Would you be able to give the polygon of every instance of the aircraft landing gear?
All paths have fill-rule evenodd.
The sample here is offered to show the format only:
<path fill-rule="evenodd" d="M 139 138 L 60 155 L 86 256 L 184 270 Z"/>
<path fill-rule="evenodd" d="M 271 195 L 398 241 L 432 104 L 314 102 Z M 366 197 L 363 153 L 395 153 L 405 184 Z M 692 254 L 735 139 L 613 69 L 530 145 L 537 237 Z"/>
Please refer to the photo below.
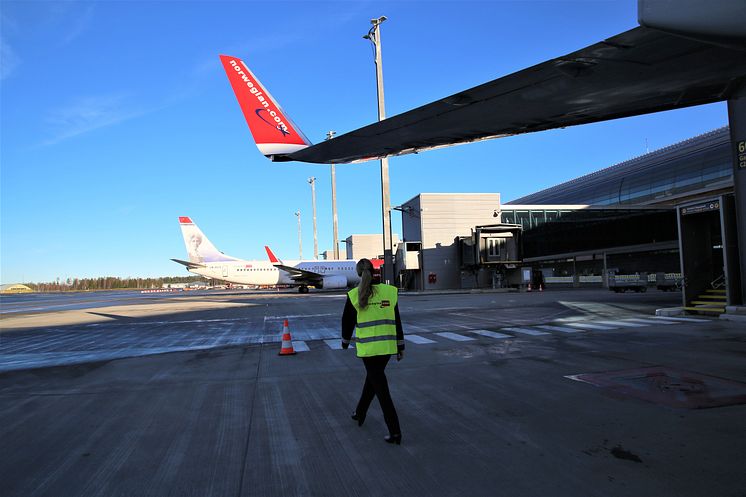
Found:
<path fill-rule="evenodd" d="M 307 293 L 309 292 L 309 288 L 307 286 L 303 285 L 298 287 L 300 288 L 298 289 L 299 293 L 304 294 L 302 293 Z"/>

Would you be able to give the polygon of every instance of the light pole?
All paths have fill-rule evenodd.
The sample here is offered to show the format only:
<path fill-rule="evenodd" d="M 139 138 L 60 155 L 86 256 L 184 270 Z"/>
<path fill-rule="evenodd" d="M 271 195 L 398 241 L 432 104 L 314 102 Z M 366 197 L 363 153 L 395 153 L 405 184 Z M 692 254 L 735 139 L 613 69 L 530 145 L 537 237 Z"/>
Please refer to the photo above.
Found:
<path fill-rule="evenodd" d="M 335 164 L 331 163 L 331 181 L 332 203 L 333 227 L 333 252 L 335 261 L 340 259 L 339 254 L 338 225 L 338 220 L 336 202 L 336 183 Z M 335 131 L 329 131 L 327 134 L 326 140 L 332 139 L 336 133 Z"/>
<path fill-rule="evenodd" d="M 389 284 L 393 283 L 393 248 L 392 244 L 390 195 L 389 188 L 389 181 L 388 158 L 380 159 L 381 177 L 382 205 L 383 237 L 384 260 L 383 277 L 383 282 Z M 373 43 L 375 50 L 375 58 L 378 102 L 378 110 L 379 122 L 385 119 L 384 93 L 382 69 L 381 43 L 380 40 L 380 24 L 387 19 L 384 15 L 378 18 L 371 20 L 372 27 L 367 34 L 363 38 L 367 39 Z"/>
<path fill-rule="evenodd" d="M 301 226 L 301 214 L 300 210 L 299 210 L 294 213 L 298 220 L 298 230 L 299 252 L 299 259 L 302 260 L 303 258 L 302 251 L 302 247 Z"/>
<path fill-rule="evenodd" d="M 312 196 L 312 204 L 313 226 L 314 252 L 314 259 L 318 261 L 318 253 L 317 230 L 316 203 L 315 188 L 315 177 L 308 178 L 308 182 L 311 186 Z"/>

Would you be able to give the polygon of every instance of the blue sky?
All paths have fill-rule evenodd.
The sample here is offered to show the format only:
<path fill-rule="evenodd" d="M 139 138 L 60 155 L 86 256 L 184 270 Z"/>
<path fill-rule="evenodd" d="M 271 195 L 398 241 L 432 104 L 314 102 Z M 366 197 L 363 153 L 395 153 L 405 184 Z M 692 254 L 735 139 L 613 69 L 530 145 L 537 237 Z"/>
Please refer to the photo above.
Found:
<path fill-rule="evenodd" d="M 374 68 L 370 43 L 363 39 L 371 18 L 387 15 L 381 34 L 387 115 L 391 116 L 636 27 L 636 0 L 620 1 L 410 1 L 388 2 L 251 1 L 213 2 L 140 1 L 70 2 L 2 1 L 0 92 L 0 282 L 45 281 L 66 277 L 187 275 L 184 269 L 168 259 L 186 256 L 177 221 L 179 215 L 191 216 L 222 252 L 242 258 L 265 258 L 264 244 L 288 260 L 298 256 L 296 209 L 302 211 L 304 256 L 313 254 L 310 176 L 316 176 L 319 251 L 333 247 L 329 166 L 269 162 L 256 149 L 217 56 L 221 53 L 242 57 L 307 136 L 316 143 L 331 129 L 344 133 L 377 120 Z M 421 192 L 500 192 L 504 202 L 607 166 L 727 124 L 725 103 L 477 143 L 390 160 L 391 204 L 398 205 Z M 352 234 L 381 232 L 379 163 L 337 166 L 339 228 L 340 240 Z M 399 233 L 400 217 L 395 212 L 394 229 Z"/>

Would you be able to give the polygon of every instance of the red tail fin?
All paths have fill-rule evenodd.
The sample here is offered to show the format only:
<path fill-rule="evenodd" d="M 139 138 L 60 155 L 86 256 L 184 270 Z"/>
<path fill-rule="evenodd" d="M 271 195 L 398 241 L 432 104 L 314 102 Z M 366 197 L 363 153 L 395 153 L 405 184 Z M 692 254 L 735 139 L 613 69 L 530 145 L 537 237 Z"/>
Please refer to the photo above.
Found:
<path fill-rule="evenodd" d="M 268 246 L 265 246 L 265 249 L 269 258 L 271 263 L 275 264 L 277 263 L 281 263 L 281 262 L 274 254 Z"/>
<path fill-rule="evenodd" d="M 312 144 L 293 123 L 277 103 L 261 84 L 240 58 L 223 55 L 219 55 L 232 87 L 257 146 L 262 154 L 269 157 L 275 155 L 285 155 L 307 147 Z"/>

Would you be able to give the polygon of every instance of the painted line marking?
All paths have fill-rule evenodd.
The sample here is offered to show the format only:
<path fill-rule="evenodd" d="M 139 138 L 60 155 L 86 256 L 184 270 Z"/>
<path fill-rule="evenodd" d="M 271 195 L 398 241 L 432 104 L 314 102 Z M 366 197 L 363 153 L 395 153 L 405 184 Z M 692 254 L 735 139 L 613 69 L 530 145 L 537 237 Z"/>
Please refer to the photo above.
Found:
<path fill-rule="evenodd" d="M 411 342 L 418 344 L 421 344 L 436 343 L 435 341 L 428 339 L 418 335 L 404 335 L 404 339 Z"/>
<path fill-rule="evenodd" d="M 334 350 L 342 350 L 342 348 L 341 339 L 327 339 L 323 341 L 330 347 L 328 348 L 330 348 Z M 349 348 L 354 348 L 354 343 L 350 342 Z"/>
<path fill-rule="evenodd" d="M 660 321 L 664 321 L 668 320 L 672 321 L 695 322 L 709 322 L 710 320 L 705 319 L 691 318 L 687 318 L 668 316 L 651 316 L 651 319 L 655 319 Z"/>
<path fill-rule="evenodd" d="M 483 330 L 479 329 L 480 330 L 469 330 L 473 333 L 474 333 L 492 338 L 497 339 L 513 338 L 511 335 L 495 332 L 487 330 Z"/>
<path fill-rule="evenodd" d="M 451 332 L 442 332 L 438 333 L 434 333 L 437 335 L 451 340 L 458 341 L 470 341 L 475 340 L 475 338 L 466 336 Z"/>
<path fill-rule="evenodd" d="M 519 328 L 512 327 L 508 328 L 502 328 L 503 331 L 507 331 L 511 332 L 518 333 L 535 336 L 542 335 L 548 335 L 549 333 L 542 331 L 532 329 L 528 328 Z"/>
<path fill-rule="evenodd" d="M 646 325 L 640 324 L 621 321 L 594 321 L 601 324 L 607 324 L 615 326 L 632 327 L 643 327 Z"/>
<path fill-rule="evenodd" d="M 588 323 L 565 323 L 569 326 L 586 329 L 597 330 L 612 330 L 616 328 L 609 326 L 599 325 Z"/>
<path fill-rule="evenodd" d="M 644 323 L 649 324 L 662 324 L 671 325 L 678 324 L 678 323 L 674 321 L 656 320 L 650 319 L 634 318 L 630 318 L 625 320 L 626 321 L 632 321 Z"/>
<path fill-rule="evenodd" d="M 264 316 L 264 321 L 283 321 L 288 318 L 289 322 L 289 328 L 293 329 L 293 323 L 289 320 L 296 319 L 305 319 L 313 317 L 320 317 L 335 316 L 339 313 L 322 313 L 320 314 L 299 314 L 295 315 L 273 316 Z"/>
<path fill-rule="evenodd" d="M 545 325 L 540 325 L 536 327 L 538 327 L 544 329 L 565 333 L 576 333 L 580 331 L 579 329 L 575 328 L 571 328 L 563 326 Z"/>
<path fill-rule="evenodd" d="M 299 341 L 293 340 L 292 343 L 294 351 L 299 352 L 306 352 L 310 351 L 310 349 L 308 345 L 307 345 L 305 341 Z"/>

